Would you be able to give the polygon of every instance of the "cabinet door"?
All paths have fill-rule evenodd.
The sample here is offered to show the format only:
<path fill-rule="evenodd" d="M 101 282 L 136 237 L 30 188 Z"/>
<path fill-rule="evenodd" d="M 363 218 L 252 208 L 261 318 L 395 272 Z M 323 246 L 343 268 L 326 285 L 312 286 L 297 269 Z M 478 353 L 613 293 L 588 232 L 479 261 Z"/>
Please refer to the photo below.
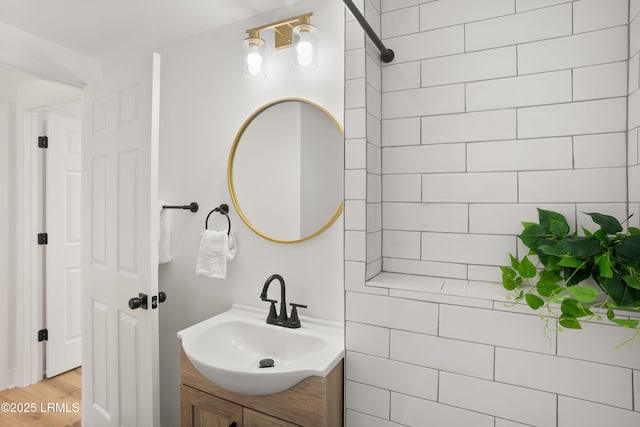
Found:
<path fill-rule="evenodd" d="M 293 424 L 283 420 L 269 416 L 265 414 L 258 412 L 252 410 L 244 407 L 244 427 L 299 427 L 295 424 Z"/>
<path fill-rule="evenodd" d="M 232 403 L 187 386 L 181 385 L 181 427 L 243 427 L 242 416 L 242 407 Z"/>

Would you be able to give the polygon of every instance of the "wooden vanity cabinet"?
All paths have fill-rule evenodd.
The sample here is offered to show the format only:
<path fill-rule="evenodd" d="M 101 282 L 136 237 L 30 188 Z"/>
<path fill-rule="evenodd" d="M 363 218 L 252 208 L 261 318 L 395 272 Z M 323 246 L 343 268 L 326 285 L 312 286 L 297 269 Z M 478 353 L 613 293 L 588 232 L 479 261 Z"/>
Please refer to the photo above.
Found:
<path fill-rule="evenodd" d="M 229 427 L 235 422 L 237 427 L 242 427 L 243 412 L 241 406 L 237 405 L 190 387 L 183 385 L 181 387 L 181 427 Z"/>
<path fill-rule="evenodd" d="M 242 395 L 231 392 L 218 386 L 199 373 L 181 348 L 181 427 L 339 427 L 343 426 L 343 360 L 325 377 L 309 377 L 290 389 L 276 394 L 262 396 Z"/>

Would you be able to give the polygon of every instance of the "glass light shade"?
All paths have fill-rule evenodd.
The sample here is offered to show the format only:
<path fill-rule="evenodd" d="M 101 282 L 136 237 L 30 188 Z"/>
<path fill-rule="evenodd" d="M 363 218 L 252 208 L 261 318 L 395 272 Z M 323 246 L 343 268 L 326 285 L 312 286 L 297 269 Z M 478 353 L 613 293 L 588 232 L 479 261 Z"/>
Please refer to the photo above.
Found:
<path fill-rule="evenodd" d="M 266 78 L 264 57 L 265 59 L 265 43 L 263 39 L 259 38 L 248 38 L 242 41 L 242 61 L 243 77 L 251 79 L 262 79 Z"/>
<path fill-rule="evenodd" d="M 316 27 L 310 24 L 300 24 L 293 28 L 292 34 L 293 50 L 293 61 L 299 69 L 315 69 L 317 66 L 317 31 Z"/>

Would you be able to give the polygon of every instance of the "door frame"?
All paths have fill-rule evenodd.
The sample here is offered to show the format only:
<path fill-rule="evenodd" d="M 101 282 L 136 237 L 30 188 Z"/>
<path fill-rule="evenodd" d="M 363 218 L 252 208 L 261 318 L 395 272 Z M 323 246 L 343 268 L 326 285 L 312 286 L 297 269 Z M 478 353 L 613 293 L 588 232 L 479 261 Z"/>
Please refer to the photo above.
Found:
<path fill-rule="evenodd" d="M 39 167 L 38 149 L 36 143 L 40 130 L 37 121 L 40 114 L 49 108 L 83 100 L 83 90 L 70 85 L 38 81 L 24 86 L 18 93 L 16 100 L 16 203 L 15 207 L 16 229 L 16 279 L 15 302 L 16 303 L 14 386 L 22 387 L 42 381 L 44 370 L 44 349 L 42 344 L 37 341 L 37 331 L 44 326 L 42 250 L 35 243 L 37 233 L 42 232 L 39 228 L 39 210 L 42 206 L 42 197 L 38 185 L 42 177 Z"/>

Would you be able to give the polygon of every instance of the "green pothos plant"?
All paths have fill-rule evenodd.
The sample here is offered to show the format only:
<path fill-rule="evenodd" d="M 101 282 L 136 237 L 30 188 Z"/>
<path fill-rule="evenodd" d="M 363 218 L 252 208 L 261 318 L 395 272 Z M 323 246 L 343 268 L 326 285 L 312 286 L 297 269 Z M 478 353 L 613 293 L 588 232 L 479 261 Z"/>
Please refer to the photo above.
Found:
<path fill-rule="evenodd" d="M 557 317 L 561 328 L 582 329 L 581 320 L 601 319 L 604 313 L 610 322 L 626 328 L 636 329 L 635 339 L 640 335 L 640 321 L 624 317 L 618 310 L 626 310 L 640 314 L 640 229 L 630 226 L 624 233 L 622 224 L 614 217 L 598 213 L 587 213 L 600 228 L 594 233 L 583 227 L 583 235 L 578 235 L 577 231 L 571 232 L 566 218 L 559 213 L 538 208 L 539 223 L 523 222 L 523 231 L 518 237 L 529 250 L 527 255 L 519 259 L 510 254 L 511 265 L 502 267 L 502 285 L 508 290 L 513 290 L 516 294 L 513 299 L 517 302 L 524 301 L 532 310 L 539 311 L 549 328 L 549 318 Z M 591 277 L 595 283 L 588 281 Z"/>

